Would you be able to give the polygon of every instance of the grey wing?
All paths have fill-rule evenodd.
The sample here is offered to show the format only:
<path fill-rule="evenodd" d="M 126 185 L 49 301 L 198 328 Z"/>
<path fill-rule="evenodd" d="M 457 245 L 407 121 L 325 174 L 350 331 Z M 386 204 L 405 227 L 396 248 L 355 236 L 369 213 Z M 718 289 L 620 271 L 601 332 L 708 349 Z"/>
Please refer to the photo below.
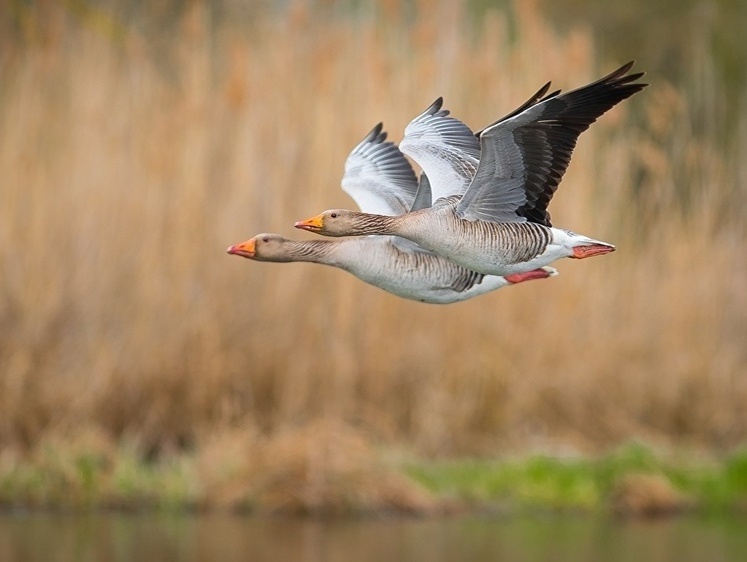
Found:
<path fill-rule="evenodd" d="M 647 84 L 635 83 L 644 73 L 627 74 L 634 63 L 630 62 L 600 80 L 564 94 L 554 92 L 535 102 L 531 99 L 520 108 L 480 132 L 482 155 L 475 178 L 455 210 L 460 217 L 470 220 L 476 219 L 497 222 L 522 222 L 527 220 L 549 226 L 551 222 L 547 207 L 567 168 L 578 138 L 596 119 L 618 103 L 644 88 Z M 533 98 L 544 94 L 542 89 Z"/>
<path fill-rule="evenodd" d="M 463 194 L 474 177 L 480 157 L 480 143 L 472 131 L 465 123 L 449 116 L 449 111 L 442 108 L 443 100 L 439 97 L 434 103 L 406 126 L 404 138 L 400 144 L 400 150 L 413 159 L 428 176 L 432 189 L 433 200 L 456 194 Z"/>
<path fill-rule="evenodd" d="M 418 190 L 414 201 L 409 211 L 414 211 L 430 207 L 432 204 L 432 194 L 430 182 L 425 172 L 421 172 L 419 180 Z"/>
<path fill-rule="evenodd" d="M 418 187 L 418 181 L 408 160 L 392 142 L 386 142 L 387 133 L 383 131 L 383 126 L 380 122 L 351 152 L 346 161 L 344 174 L 341 182 L 342 190 L 352 197 L 362 212 L 385 215 L 397 215 L 407 213 L 414 202 Z"/>

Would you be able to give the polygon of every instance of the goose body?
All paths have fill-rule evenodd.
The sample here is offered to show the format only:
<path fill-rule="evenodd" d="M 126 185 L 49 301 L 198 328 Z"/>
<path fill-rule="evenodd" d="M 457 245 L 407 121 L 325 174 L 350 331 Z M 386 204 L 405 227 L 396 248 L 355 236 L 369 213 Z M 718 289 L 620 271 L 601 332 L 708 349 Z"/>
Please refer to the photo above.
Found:
<path fill-rule="evenodd" d="M 300 241 L 290 240 L 278 234 L 264 233 L 227 249 L 229 253 L 259 261 L 282 262 L 312 262 L 343 269 L 367 283 L 406 299 L 435 304 L 446 304 L 462 301 L 515 283 L 557 275 L 557 271 L 549 266 L 507 277 L 481 274 L 460 266 L 405 239 L 393 236 L 370 236 L 340 240 L 318 240 Z M 430 185 L 423 176 L 419 183 L 408 161 L 393 143 L 385 142 L 386 136 L 379 123 L 351 153 L 346 162 L 344 175 L 341 183 L 344 190 L 358 203 L 360 208 L 380 213 L 384 217 L 393 217 L 404 213 L 414 207 L 427 207 L 430 203 Z"/>
<path fill-rule="evenodd" d="M 290 240 L 278 234 L 265 233 L 229 248 L 230 253 L 260 261 L 281 262 L 311 262 L 330 266 L 345 270 L 363 281 L 400 297 L 421 302 L 435 304 L 447 304 L 462 301 L 516 283 L 553 276 L 558 273 L 552 268 L 546 267 L 511 277 L 483 275 L 459 266 L 429 252 L 423 252 L 402 250 L 387 237 L 377 236 L 345 239 L 340 241 L 314 240 L 302 241 Z"/>
<path fill-rule="evenodd" d="M 594 83 L 561 95 L 558 91 L 545 96 L 549 83 L 518 109 L 478 133 L 481 149 L 480 161 L 474 177 L 464 193 L 440 198 L 432 206 L 398 216 L 384 216 L 345 210 L 332 210 L 296 223 L 296 227 L 330 236 L 385 234 L 403 237 L 466 268 L 488 275 L 512 275 L 545 266 L 562 257 L 581 259 L 614 251 L 614 245 L 552 226 L 547 207 L 567 167 L 578 137 L 601 115 L 616 104 L 642 89 L 646 84 L 633 83 L 643 74 L 627 74 L 633 63 L 629 63 Z"/>
<path fill-rule="evenodd" d="M 317 217 L 299 223 L 299 227 L 315 232 L 332 235 L 340 228 L 341 235 L 369 235 L 373 233 L 400 236 L 412 241 L 423 247 L 448 258 L 466 268 L 487 274 L 499 275 L 512 275 L 545 266 L 563 257 L 580 259 L 614 251 L 614 246 L 573 232 L 528 221 L 522 222 L 498 223 L 486 221 L 472 221 L 461 219 L 457 216 L 458 196 L 438 200 L 433 207 L 394 217 L 383 217 L 342 210 L 328 211 Z"/>

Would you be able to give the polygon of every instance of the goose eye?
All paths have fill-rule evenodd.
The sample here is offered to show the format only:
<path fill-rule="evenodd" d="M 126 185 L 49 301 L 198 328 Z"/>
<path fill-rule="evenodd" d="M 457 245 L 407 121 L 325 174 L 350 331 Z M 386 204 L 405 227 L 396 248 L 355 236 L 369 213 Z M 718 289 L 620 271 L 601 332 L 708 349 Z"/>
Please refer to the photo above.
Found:
<path fill-rule="evenodd" d="M 262 240 L 264 242 L 269 242 L 269 238 L 267 237 L 263 237 Z"/>
<path fill-rule="evenodd" d="M 331 213 L 330 217 L 333 218 L 337 218 L 338 214 L 336 213 Z"/>

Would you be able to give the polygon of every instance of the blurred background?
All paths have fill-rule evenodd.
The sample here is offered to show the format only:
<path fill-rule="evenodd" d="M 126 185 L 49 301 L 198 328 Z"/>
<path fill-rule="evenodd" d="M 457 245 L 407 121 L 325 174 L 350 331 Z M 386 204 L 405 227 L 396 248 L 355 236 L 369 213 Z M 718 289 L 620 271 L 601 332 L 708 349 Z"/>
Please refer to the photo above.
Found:
<path fill-rule="evenodd" d="M 747 261 L 745 251 L 747 200 L 747 45 L 743 39 L 747 10 L 740 0 L 601 3 L 590 1 L 253 1 L 14 1 L 0 4 L 0 455 L 6 464 L 52 442 L 106 449 L 126 440 L 145 459 L 180 451 L 204 451 L 213 466 L 235 444 L 310 427 L 334 427 L 374 443 L 432 458 L 533 453 L 598 453 L 634 439 L 665 450 L 686 447 L 721 455 L 744 443 L 747 435 Z M 397 142 L 406 124 L 440 95 L 454 115 L 477 130 L 512 110 L 548 80 L 565 91 L 594 80 L 633 58 L 651 86 L 607 114 L 581 138 L 568 172 L 550 208 L 555 224 L 617 244 L 618 252 L 600 259 L 556 263 L 561 275 L 444 307 L 401 300 L 337 270 L 309 264 L 260 264 L 225 254 L 225 248 L 263 231 L 308 238 L 292 222 L 329 208 L 354 205 L 339 187 L 345 157 L 379 120 Z M 312 441 L 325 432 L 305 431 Z"/>

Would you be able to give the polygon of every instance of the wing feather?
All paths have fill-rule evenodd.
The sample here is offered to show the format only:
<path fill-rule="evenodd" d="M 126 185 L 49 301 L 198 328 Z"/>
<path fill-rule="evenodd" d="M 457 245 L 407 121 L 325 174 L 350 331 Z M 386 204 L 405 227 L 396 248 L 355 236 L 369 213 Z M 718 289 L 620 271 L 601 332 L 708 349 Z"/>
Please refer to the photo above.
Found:
<path fill-rule="evenodd" d="M 598 118 L 615 105 L 644 88 L 647 84 L 635 83 L 644 73 L 628 74 L 634 63 L 630 62 L 604 77 L 590 84 L 563 94 L 554 92 L 535 102 L 528 101 L 522 107 L 480 131 L 481 160 L 475 177 L 456 209 L 459 216 L 469 220 L 484 220 L 496 222 L 517 222 L 530 221 L 550 226 L 551 222 L 547 207 L 567 168 L 578 138 Z M 534 97 L 540 97 L 545 94 L 541 89 Z"/>
<path fill-rule="evenodd" d="M 383 124 L 379 122 L 351 152 L 346 161 L 344 174 L 341 182 L 342 190 L 352 197 L 362 212 L 386 215 L 399 215 L 409 211 L 414 201 L 418 188 L 418 182 L 410 163 L 394 143 L 386 141 L 387 133 L 383 131 Z"/>
<path fill-rule="evenodd" d="M 410 122 L 405 129 L 405 135 L 400 145 L 400 150 L 413 159 L 427 175 L 430 181 L 434 200 L 451 195 L 464 193 L 475 174 L 480 156 L 480 143 L 470 128 L 462 122 L 450 116 L 448 110 L 442 108 L 443 99 L 439 97 L 425 111 Z"/>

